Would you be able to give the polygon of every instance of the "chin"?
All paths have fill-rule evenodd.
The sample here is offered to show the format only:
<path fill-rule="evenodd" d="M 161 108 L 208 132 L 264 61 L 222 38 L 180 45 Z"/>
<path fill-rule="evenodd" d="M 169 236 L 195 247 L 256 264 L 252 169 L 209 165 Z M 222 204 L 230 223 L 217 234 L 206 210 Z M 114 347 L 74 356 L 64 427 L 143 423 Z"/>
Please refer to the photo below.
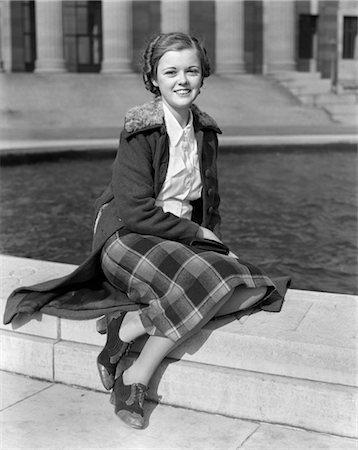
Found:
<path fill-rule="evenodd" d="M 175 104 L 179 107 L 190 107 L 193 102 L 194 102 L 197 97 L 197 95 L 194 96 L 190 95 L 190 96 L 183 98 L 180 99 L 175 101 Z"/>

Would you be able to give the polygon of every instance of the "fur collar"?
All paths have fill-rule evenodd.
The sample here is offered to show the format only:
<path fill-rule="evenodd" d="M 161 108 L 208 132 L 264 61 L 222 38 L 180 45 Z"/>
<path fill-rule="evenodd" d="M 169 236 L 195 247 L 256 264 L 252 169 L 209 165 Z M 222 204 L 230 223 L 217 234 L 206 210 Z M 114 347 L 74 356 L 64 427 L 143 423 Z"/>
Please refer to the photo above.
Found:
<path fill-rule="evenodd" d="M 157 98 L 140 106 L 135 106 L 128 111 L 125 117 L 124 129 L 130 134 L 135 133 L 149 127 L 160 126 L 164 124 L 164 114 L 161 98 Z M 206 113 L 200 110 L 194 103 L 191 108 L 194 117 L 194 121 L 198 122 L 202 128 L 210 128 L 221 134 L 221 131 L 214 119 L 213 119 Z"/>

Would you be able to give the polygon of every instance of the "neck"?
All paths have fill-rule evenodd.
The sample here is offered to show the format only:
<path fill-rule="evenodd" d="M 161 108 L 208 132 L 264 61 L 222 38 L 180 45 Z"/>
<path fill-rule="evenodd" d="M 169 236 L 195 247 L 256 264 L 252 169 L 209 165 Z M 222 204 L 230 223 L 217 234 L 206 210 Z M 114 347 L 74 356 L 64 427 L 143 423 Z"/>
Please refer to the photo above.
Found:
<path fill-rule="evenodd" d="M 172 113 L 182 128 L 185 128 L 188 123 L 189 119 L 189 107 L 187 108 L 181 109 L 179 110 L 175 109 L 169 105 L 165 102 L 165 103 L 168 108 Z"/>

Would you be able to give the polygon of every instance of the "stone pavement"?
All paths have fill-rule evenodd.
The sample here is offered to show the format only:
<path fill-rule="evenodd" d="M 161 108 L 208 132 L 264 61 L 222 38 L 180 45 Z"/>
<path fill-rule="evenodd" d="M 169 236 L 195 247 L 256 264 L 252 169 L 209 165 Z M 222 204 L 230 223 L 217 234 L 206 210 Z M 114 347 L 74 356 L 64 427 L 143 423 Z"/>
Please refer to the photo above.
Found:
<path fill-rule="evenodd" d="M 76 74 L 46 74 L 2 73 L 0 79 L 0 140 L 97 139 L 117 139 L 123 123 L 124 115 L 128 108 L 153 98 L 151 94 L 145 90 L 139 74 L 120 75 Z M 226 136 L 273 136 L 332 135 L 357 134 L 357 127 L 345 125 L 332 121 L 326 112 L 308 105 L 303 105 L 275 80 L 269 77 L 245 74 L 226 76 L 212 76 L 206 79 L 197 103 L 216 120 Z"/>
<path fill-rule="evenodd" d="M 272 424 L 243 420 L 147 402 L 145 409 L 148 420 L 143 430 L 132 430 L 125 425 L 113 414 L 113 406 L 109 404 L 109 395 L 61 384 L 55 384 L 5 372 L 0 372 L 1 388 L 1 413 L 0 417 L 1 439 L 0 448 L 4 450 L 13 449 L 106 449 L 113 448 L 126 450 L 133 449 L 177 449 L 264 450 L 273 449 L 277 450 L 308 449 L 356 450 L 358 446 L 357 440 Z"/>

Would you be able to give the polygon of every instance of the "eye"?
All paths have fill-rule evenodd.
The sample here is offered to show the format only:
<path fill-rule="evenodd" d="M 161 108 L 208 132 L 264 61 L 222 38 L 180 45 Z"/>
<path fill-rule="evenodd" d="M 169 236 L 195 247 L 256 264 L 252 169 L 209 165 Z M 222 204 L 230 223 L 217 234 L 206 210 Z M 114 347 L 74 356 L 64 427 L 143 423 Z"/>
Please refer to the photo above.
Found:
<path fill-rule="evenodd" d="M 168 70 L 164 72 L 164 75 L 173 76 L 176 74 L 175 70 Z"/>
<path fill-rule="evenodd" d="M 195 68 L 190 68 L 189 70 L 188 68 L 188 73 L 194 74 L 195 75 L 200 74 L 200 73 L 199 69 Z"/>

